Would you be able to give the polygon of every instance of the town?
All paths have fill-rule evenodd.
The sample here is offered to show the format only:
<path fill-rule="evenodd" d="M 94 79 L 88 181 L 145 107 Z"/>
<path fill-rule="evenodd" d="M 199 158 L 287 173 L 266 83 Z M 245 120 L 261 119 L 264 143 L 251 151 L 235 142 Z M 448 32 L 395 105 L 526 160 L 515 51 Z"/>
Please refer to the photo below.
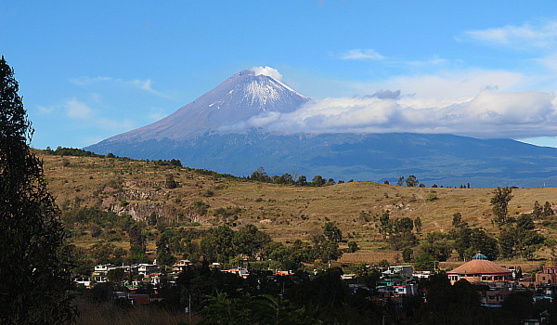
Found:
<path fill-rule="evenodd" d="M 496 310 L 505 310 L 506 299 L 528 298 L 521 301 L 529 306 L 512 306 L 526 310 L 535 305 L 539 311 L 537 317 L 519 318 L 520 324 L 536 325 L 549 324 L 549 312 L 547 308 L 552 305 L 557 287 L 557 263 L 546 263 L 539 272 L 527 273 L 513 267 L 506 268 L 488 260 L 486 256 L 478 252 L 471 260 L 449 271 L 434 270 L 428 271 L 415 271 L 412 265 L 361 265 L 351 268 L 355 273 L 339 273 L 340 267 L 298 273 L 291 270 L 274 270 L 266 269 L 252 270 L 248 267 L 225 269 L 218 263 L 201 265 L 187 260 L 179 260 L 170 267 L 158 267 L 155 260 L 153 264 L 119 265 L 103 264 L 95 265 L 91 278 L 78 278 L 74 280 L 77 285 L 92 291 L 97 286 L 111 286 L 106 299 L 127 301 L 128 304 L 137 306 L 150 304 L 163 305 L 171 292 L 184 285 L 184 278 L 192 277 L 205 267 L 213 274 L 222 274 L 229 278 L 228 285 L 234 284 L 234 291 L 244 294 L 253 290 L 248 283 L 257 283 L 257 294 L 275 294 L 279 297 L 284 297 L 285 290 L 293 290 L 296 285 L 307 281 L 311 282 L 326 273 L 337 272 L 338 280 L 345 287 L 347 295 L 358 295 L 383 308 L 390 305 L 393 309 L 391 314 L 381 316 L 386 324 L 412 324 L 416 316 L 405 314 L 409 303 L 417 306 L 431 304 L 428 282 L 430 278 L 443 277 L 453 286 L 463 281 L 472 285 L 476 293 L 477 305 L 481 307 Z M 206 311 L 207 306 L 200 297 L 193 297 L 201 306 L 192 306 L 192 294 L 190 292 L 186 301 L 182 300 L 184 315 Z M 262 289 L 262 282 L 267 283 L 267 289 Z M 226 289 L 216 287 L 217 291 Z"/>

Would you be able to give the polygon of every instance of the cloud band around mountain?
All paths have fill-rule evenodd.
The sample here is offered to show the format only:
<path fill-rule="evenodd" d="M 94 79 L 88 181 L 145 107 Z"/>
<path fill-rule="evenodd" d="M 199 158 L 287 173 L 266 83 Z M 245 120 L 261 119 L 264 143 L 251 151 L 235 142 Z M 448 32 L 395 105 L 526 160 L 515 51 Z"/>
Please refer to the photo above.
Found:
<path fill-rule="evenodd" d="M 453 134 L 483 138 L 519 138 L 557 135 L 557 101 L 554 93 L 537 91 L 503 92 L 487 89 L 467 100 L 459 100 L 449 104 L 445 101 L 425 107 L 416 104 L 416 99 L 411 96 L 390 96 L 394 98 L 380 96 L 349 98 L 329 98 L 311 101 L 293 113 L 267 113 L 252 118 L 242 125 L 237 125 L 231 129 L 246 128 L 261 128 L 276 134 L 311 133 L 388 133 L 395 132 Z"/>

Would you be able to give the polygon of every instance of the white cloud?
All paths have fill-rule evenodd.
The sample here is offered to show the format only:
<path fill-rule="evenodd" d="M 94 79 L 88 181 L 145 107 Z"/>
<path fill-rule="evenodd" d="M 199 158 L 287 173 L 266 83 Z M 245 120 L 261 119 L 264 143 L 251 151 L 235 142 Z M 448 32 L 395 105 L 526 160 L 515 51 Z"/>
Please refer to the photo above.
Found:
<path fill-rule="evenodd" d="M 129 130 L 133 128 L 134 124 L 131 120 L 125 119 L 121 121 L 114 120 L 103 116 L 99 116 L 98 112 L 93 109 L 86 103 L 75 99 L 71 99 L 66 101 L 63 106 L 67 117 L 73 120 L 82 120 L 90 126 L 92 125 L 106 130 L 115 131 Z"/>
<path fill-rule="evenodd" d="M 88 105 L 82 102 L 72 99 L 70 100 L 66 101 L 65 106 L 67 114 L 68 117 L 74 119 L 88 119 L 92 117 L 93 111 Z"/>
<path fill-rule="evenodd" d="M 557 21 L 549 21 L 537 25 L 525 24 L 521 26 L 510 25 L 502 27 L 482 30 L 473 30 L 463 33 L 466 37 L 490 44 L 505 46 L 514 48 L 529 49 L 533 47 L 538 48 L 553 48 L 557 43 Z"/>
<path fill-rule="evenodd" d="M 352 49 L 342 54 L 340 58 L 346 60 L 381 60 L 385 58 L 384 56 L 380 54 L 376 51 L 372 49 Z"/>
<path fill-rule="evenodd" d="M 317 133 L 378 133 L 401 132 L 424 133 L 446 133 L 484 138 L 520 138 L 557 135 L 557 102 L 555 94 L 536 91 L 512 92 L 502 92 L 486 89 L 469 99 L 462 101 L 448 101 L 438 106 L 413 106 L 414 102 L 407 98 L 395 99 L 382 99 L 374 97 L 360 98 L 328 98 L 308 103 L 295 112 L 282 114 L 276 112 L 255 117 L 235 128 L 251 127 L 262 128 L 274 133 L 289 134 L 302 132 Z"/>
<path fill-rule="evenodd" d="M 263 67 L 262 66 L 258 67 L 254 67 L 250 69 L 248 69 L 256 74 L 254 75 L 263 75 L 268 76 L 276 80 L 280 81 L 282 78 L 282 76 L 279 71 L 273 68 L 267 66 Z"/>
<path fill-rule="evenodd" d="M 557 52 L 555 53 L 554 53 L 545 57 L 541 58 L 537 60 L 542 66 L 548 69 L 554 71 L 552 72 L 557 72 Z"/>
<path fill-rule="evenodd" d="M 511 91 L 520 86 L 524 81 L 524 76 L 519 73 L 504 71 L 498 71 L 474 69 L 461 71 L 451 70 L 443 71 L 434 75 L 398 76 L 386 80 L 370 83 L 352 84 L 356 91 L 360 93 L 369 93 L 369 89 L 401 89 L 404 93 L 414 95 L 405 97 L 409 101 L 413 101 L 412 105 L 418 108 L 423 106 L 428 107 L 432 105 L 448 105 L 457 101 L 468 100 L 484 89 L 497 89 L 501 91 Z"/>
<path fill-rule="evenodd" d="M 446 59 L 442 58 L 435 54 L 432 58 L 425 60 L 406 61 L 402 63 L 412 66 L 418 67 L 429 66 L 433 66 L 444 65 L 450 63 L 450 61 Z"/>
<path fill-rule="evenodd" d="M 109 77 L 81 77 L 77 78 L 70 79 L 71 82 L 79 86 L 84 87 L 88 87 L 100 83 L 110 83 L 122 87 L 127 87 L 142 90 L 163 98 L 167 98 L 169 97 L 160 92 L 152 88 L 153 82 L 151 79 L 144 79 L 146 80 L 139 79 L 127 80 Z"/>

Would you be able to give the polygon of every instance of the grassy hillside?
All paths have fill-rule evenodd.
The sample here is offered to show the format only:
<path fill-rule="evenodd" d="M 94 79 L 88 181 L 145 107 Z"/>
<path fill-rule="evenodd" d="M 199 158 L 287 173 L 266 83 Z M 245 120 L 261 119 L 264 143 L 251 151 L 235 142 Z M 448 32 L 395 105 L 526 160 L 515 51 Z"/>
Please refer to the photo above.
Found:
<path fill-rule="evenodd" d="M 120 158 L 79 157 L 46 155 L 42 152 L 37 152 L 44 162 L 45 173 L 51 191 L 62 208 L 81 206 L 97 207 L 120 214 L 128 213 L 135 219 L 146 220 L 154 214 L 159 220 L 197 227 L 202 229 L 226 222 L 238 226 L 249 223 L 254 224 L 277 240 L 288 243 L 296 239 L 309 239 L 312 234 L 321 232 L 325 222 L 332 221 L 342 230 L 344 239 L 357 242 L 362 249 L 354 253 L 343 254 L 342 263 L 375 262 L 386 259 L 393 262 L 400 259 L 400 252 L 394 251 L 384 242 L 377 229 L 378 217 L 386 210 L 390 210 L 391 218 L 406 217 L 413 219 L 420 218 L 423 224 L 422 236 L 431 231 L 449 232 L 453 214 L 459 212 L 471 226 L 482 227 L 489 233 L 495 234 L 500 230 L 490 222 L 493 217 L 489 203 L 494 189 L 426 188 L 411 188 L 384 184 L 355 182 L 323 187 L 302 187 L 255 182 L 205 171 Z M 514 189 L 509 208 L 509 215 L 517 215 L 531 212 L 535 201 L 557 203 L 557 188 L 533 188 L 529 189 Z M 536 221 L 539 231 L 549 238 L 557 238 L 557 220 Z M 89 247 L 100 240 L 84 231 L 73 239 L 79 247 Z M 128 238 L 123 234 L 111 240 L 113 244 L 122 247 L 129 247 Z M 220 208 L 233 214 L 227 218 L 214 216 Z M 548 258 L 550 253 L 547 248 L 535 254 L 537 258 Z M 154 250 L 154 242 L 149 247 Z"/>

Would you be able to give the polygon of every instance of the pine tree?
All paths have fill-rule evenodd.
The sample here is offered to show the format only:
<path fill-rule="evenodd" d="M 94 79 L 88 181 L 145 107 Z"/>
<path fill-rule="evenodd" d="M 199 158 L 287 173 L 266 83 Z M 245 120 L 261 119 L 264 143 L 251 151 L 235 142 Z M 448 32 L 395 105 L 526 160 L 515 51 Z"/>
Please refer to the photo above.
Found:
<path fill-rule="evenodd" d="M 0 293 L 0 324 L 62 324 L 71 322 L 75 315 L 68 292 L 71 284 L 67 246 L 65 244 L 65 232 L 59 220 L 59 211 L 52 197 L 47 190 L 41 162 L 31 151 L 26 142 L 31 139 L 33 132 L 21 99 L 18 93 L 18 84 L 13 75 L 13 70 L 2 56 L 0 63 Z"/>

